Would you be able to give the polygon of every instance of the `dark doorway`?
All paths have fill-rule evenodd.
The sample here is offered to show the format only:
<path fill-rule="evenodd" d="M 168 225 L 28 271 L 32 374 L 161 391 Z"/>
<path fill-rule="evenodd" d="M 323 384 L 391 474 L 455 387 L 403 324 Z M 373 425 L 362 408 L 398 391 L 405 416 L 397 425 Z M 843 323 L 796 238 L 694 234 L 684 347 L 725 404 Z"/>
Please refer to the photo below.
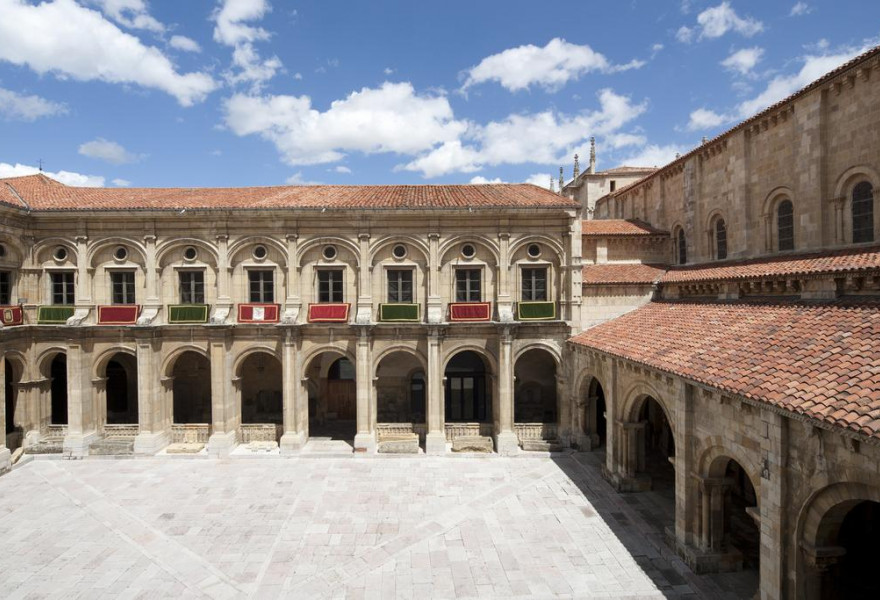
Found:
<path fill-rule="evenodd" d="M 68 399 L 67 376 L 67 366 L 66 355 L 62 354 L 58 354 L 53 358 L 50 368 L 50 372 L 51 386 L 50 390 L 51 398 L 51 406 L 50 423 L 53 425 L 68 425 Z"/>
<path fill-rule="evenodd" d="M 112 425 L 129 425 L 138 423 L 138 404 L 137 367 L 135 358 L 125 354 L 117 354 L 107 363 L 106 372 L 106 394 L 107 408 L 106 423 Z"/>
<path fill-rule="evenodd" d="M 490 402 L 486 387 L 486 369 L 482 358 L 474 352 L 466 351 L 458 354 L 451 359 L 447 365 L 445 373 L 446 381 L 445 397 L 446 421 L 451 422 L 485 422 L 491 419 L 489 408 Z"/>
<path fill-rule="evenodd" d="M 173 422 L 177 424 L 211 424 L 211 374 L 210 363 L 206 357 L 194 351 L 187 351 L 180 355 L 174 365 L 173 372 Z"/>

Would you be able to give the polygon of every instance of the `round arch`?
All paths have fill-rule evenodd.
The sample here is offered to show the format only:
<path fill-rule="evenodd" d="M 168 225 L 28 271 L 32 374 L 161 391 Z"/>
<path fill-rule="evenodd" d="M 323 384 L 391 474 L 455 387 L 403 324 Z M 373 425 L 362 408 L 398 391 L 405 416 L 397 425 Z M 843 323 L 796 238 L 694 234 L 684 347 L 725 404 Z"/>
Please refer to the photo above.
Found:
<path fill-rule="evenodd" d="M 438 255 L 439 255 L 441 265 L 447 263 L 446 256 L 455 246 L 468 242 L 485 248 L 490 254 L 496 264 L 500 262 L 500 250 L 498 246 L 488 238 L 481 236 L 458 235 L 451 238 L 440 244 Z"/>
<path fill-rule="evenodd" d="M 176 238 L 158 245 L 156 253 L 156 264 L 162 266 L 167 255 L 177 249 L 187 246 L 194 246 L 206 250 L 213 261 L 213 266 L 219 265 L 219 252 L 216 247 L 202 240 L 195 238 Z M 200 262 L 210 264 L 203 260 L 198 261 Z"/>
<path fill-rule="evenodd" d="M 561 264 L 565 249 L 557 240 L 549 236 L 542 234 L 531 234 L 514 242 L 510 247 L 509 254 L 512 256 L 523 247 L 529 244 L 538 242 L 543 243 L 552 248 L 556 256 L 557 263 Z"/>
<path fill-rule="evenodd" d="M 870 166 L 866 165 L 858 165 L 849 168 L 838 177 L 835 183 L 834 190 L 834 197 L 848 196 L 853 186 L 861 179 L 867 179 L 876 191 L 880 186 L 880 174 Z"/>
<path fill-rule="evenodd" d="M 554 360 L 557 369 L 561 369 L 562 365 L 562 357 L 561 350 L 556 346 L 547 342 L 541 341 L 534 341 L 528 343 L 517 350 L 512 358 L 513 365 L 526 353 L 533 350 L 543 350 L 552 356 Z"/>
<path fill-rule="evenodd" d="M 66 347 L 58 346 L 53 346 L 44 350 L 39 354 L 35 363 L 40 377 L 44 378 L 48 378 L 52 360 L 59 354 L 67 355 L 68 350 Z"/>
<path fill-rule="evenodd" d="M 27 370 L 27 360 L 24 354 L 17 350 L 11 350 L 4 353 L 1 358 L 4 360 L 8 360 L 13 367 L 13 373 L 16 380 L 20 382 L 24 380 Z"/>
<path fill-rule="evenodd" d="M 463 352 L 470 351 L 478 355 L 483 360 L 484 364 L 488 369 L 488 374 L 493 376 L 498 373 L 498 366 L 497 361 L 493 355 L 485 348 L 472 344 L 465 344 L 448 350 L 443 356 L 441 364 L 441 372 L 445 372 L 450 361 L 457 355 Z"/>
<path fill-rule="evenodd" d="M 325 353 L 329 353 L 336 354 L 349 360 L 352 364 L 356 364 L 356 359 L 354 354 L 348 347 L 332 344 L 330 345 L 324 345 L 316 347 L 305 354 L 302 360 L 303 370 L 307 371 L 314 359 Z"/>
<path fill-rule="evenodd" d="M 234 377 L 238 378 L 242 376 L 241 370 L 247 359 L 256 354 L 266 354 L 277 360 L 279 364 L 283 362 L 276 348 L 264 345 L 259 345 L 257 346 L 252 346 L 242 351 L 234 358 L 232 372 Z"/>
<path fill-rule="evenodd" d="M 769 216 L 774 212 L 777 205 L 780 202 L 784 199 L 787 199 L 794 202 L 794 192 L 787 186 L 777 186 L 771 190 L 766 196 L 762 204 L 762 215 Z"/>
<path fill-rule="evenodd" d="M 76 246 L 68 240 L 60 237 L 53 237 L 41 240 L 34 245 L 33 254 L 37 263 L 45 262 L 47 260 L 51 260 L 51 256 L 47 258 L 40 258 L 41 254 L 48 250 L 51 254 L 51 249 L 58 246 L 64 246 L 68 251 L 68 256 L 65 262 L 71 264 L 77 264 L 78 259 Z"/>
<path fill-rule="evenodd" d="M 708 447 L 701 453 L 697 463 L 699 474 L 705 477 L 718 478 L 723 477 L 726 466 L 726 461 L 732 460 L 739 464 L 746 473 L 754 489 L 760 499 L 760 468 L 740 450 L 731 445 L 725 445 L 719 435 L 707 440 Z"/>
<path fill-rule="evenodd" d="M 137 353 L 135 349 L 124 346 L 114 346 L 102 352 L 93 360 L 92 377 L 96 379 L 105 377 L 107 364 L 111 361 L 114 356 L 118 354 L 124 354 L 137 359 Z"/>
<path fill-rule="evenodd" d="M 257 235 L 253 235 L 238 240 L 229 246 L 227 251 L 229 264 L 233 264 L 235 257 L 249 246 L 260 244 L 270 246 L 279 253 L 284 260 L 280 263 L 275 263 L 285 267 L 289 260 L 287 248 L 277 240 L 267 236 Z"/>
<path fill-rule="evenodd" d="M 417 348 L 410 346 L 394 346 L 386 348 L 382 351 L 378 355 L 374 357 L 374 362 L 373 375 L 375 378 L 382 361 L 389 356 L 396 353 L 400 353 L 413 356 L 418 362 L 422 371 L 427 371 L 427 358 Z"/>
<path fill-rule="evenodd" d="M 86 262 L 90 267 L 94 267 L 94 261 L 97 255 L 104 249 L 109 246 L 118 245 L 123 245 L 137 252 L 141 261 L 146 264 L 146 250 L 143 244 L 133 239 L 117 236 L 104 238 L 94 243 L 88 247 L 86 258 Z"/>
<path fill-rule="evenodd" d="M 180 356 L 187 352 L 193 352 L 200 355 L 210 362 L 210 357 L 206 349 L 193 345 L 184 345 L 169 352 L 162 361 L 161 365 L 160 372 L 164 377 L 172 377 L 175 365 Z"/>
<path fill-rule="evenodd" d="M 674 413 L 671 410 L 663 396 L 650 384 L 643 381 L 639 381 L 632 385 L 626 393 L 622 395 L 624 400 L 620 414 L 630 422 L 635 422 L 639 419 L 639 414 L 644 406 L 646 401 L 651 398 L 656 401 L 663 411 L 667 421 L 674 435 L 677 433 L 675 429 L 675 423 L 672 417 Z"/>
<path fill-rule="evenodd" d="M 331 244 L 341 246 L 350 252 L 353 256 L 355 266 L 360 267 L 359 247 L 353 242 L 344 238 L 336 236 L 321 236 L 323 237 L 313 238 L 304 242 L 297 249 L 296 265 L 300 267 L 302 266 L 303 257 L 316 246 Z"/>
<path fill-rule="evenodd" d="M 832 522 L 840 522 L 837 518 L 825 519 L 829 516 L 842 516 L 858 503 L 865 501 L 871 501 L 880 503 L 880 487 L 875 486 L 868 483 L 851 481 L 831 484 L 813 493 L 805 502 L 798 519 L 798 538 L 801 543 L 813 547 L 820 547 L 833 544 L 834 532 L 830 526 Z"/>
<path fill-rule="evenodd" d="M 583 398 L 589 394 L 589 388 L 594 380 L 603 390 L 607 389 L 603 381 L 603 377 L 598 376 L 597 372 L 591 369 L 583 369 L 576 378 L 576 384 L 574 388 L 579 398 Z"/>
<path fill-rule="evenodd" d="M 397 236 L 390 236 L 384 237 L 377 241 L 375 245 L 370 249 L 369 260 L 371 265 L 375 263 L 376 258 L 383 249 L 398 243 L 406 243 L 410 244 L 417 249 L 423 260 L 428 261 L 430 252 L 428 245 L 416 237 L 407 235 L 399 235 Z"/>

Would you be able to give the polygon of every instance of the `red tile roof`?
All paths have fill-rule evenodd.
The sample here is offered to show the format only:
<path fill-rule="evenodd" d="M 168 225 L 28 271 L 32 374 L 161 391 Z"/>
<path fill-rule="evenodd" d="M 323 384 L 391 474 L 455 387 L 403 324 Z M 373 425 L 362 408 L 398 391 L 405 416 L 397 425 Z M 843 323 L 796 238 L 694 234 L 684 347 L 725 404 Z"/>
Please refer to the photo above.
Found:
<path fill-rule="evenodd" d="M 651 284 L 659 280 L 666 271 L 666 266 L 642 264 L 598 264 L 596 265 L 585 265 L 582 269 L 582 277 L 583 285 L 622 284 Z"/>
<path fill-rule="evenodd" d="M 873 246 L 805 254 L 768 257 L 721 263 L 679 267 L 672 267 L 662 279 L 662 283 L 679 283 L 730 280 L 738 280 L 793 275 L 805 275 L 834 272 L 847 272 L 880 269 L 880 246 Z"/>
<path fill-rule="evenodd" d="M 657 229 L 642 221 L 633 219 L 628 220 L 620 219 L 597 219 L 582 221 L 582 235 L 599 237 L 608 236 L 637 236 L 668 235 L 668 232 Z"/>
<path fill-rule="evenodd" d="M 306 209 L 430 209 L 553 208 L 576 209 L 580 204 L 540 187 L 528 184 L 380 186 L 292 186 L 229 188 L 87 188 L 66 186 L 42 175 L 0 180 L 0 187 L 12 187 L 34 211 L 77 210 L 155 210 L 206 209 L 274 209 L 283 208 Z"/>
<path fill-rule="evenodd" d="M 730 303 L 655 302 L 575 336 L 572 342 L 751 399 L 871 436 L 880 438 L 880 303 L 843 304 L 776 303 L 772 304 Z"/>

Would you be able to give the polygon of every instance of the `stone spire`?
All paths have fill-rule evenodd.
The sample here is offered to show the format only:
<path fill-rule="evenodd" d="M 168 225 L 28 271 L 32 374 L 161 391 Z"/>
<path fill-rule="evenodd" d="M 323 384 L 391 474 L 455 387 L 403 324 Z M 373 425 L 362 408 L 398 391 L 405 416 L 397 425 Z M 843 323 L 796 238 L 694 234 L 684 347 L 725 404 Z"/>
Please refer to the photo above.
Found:
<path fill-rule="evenodd" d="M 564 181 L 563 168 L 561 165 L 559 168 L 559 193 L 561 194 L 563 190 L 564 186 Z"/>
<path fill-rule="evenodd" d="M 596 158 L 595 137 L 590 137 L 590 158 L 588 174 L 595 174 Z"/>
<path fill-rule="evenodd" d="M 574 155 L 573 179 L 573 180 L 577 180 L 578 177 L 580 173 L 579 166 L 579 160 L 578 153 Z"/>
<path fill-rule="evenodd" d="M 555 192 L 555 184 L 554 179 L 551 175 L 550 177 L 550 184 L 549 189 L 551 192 Z"/>

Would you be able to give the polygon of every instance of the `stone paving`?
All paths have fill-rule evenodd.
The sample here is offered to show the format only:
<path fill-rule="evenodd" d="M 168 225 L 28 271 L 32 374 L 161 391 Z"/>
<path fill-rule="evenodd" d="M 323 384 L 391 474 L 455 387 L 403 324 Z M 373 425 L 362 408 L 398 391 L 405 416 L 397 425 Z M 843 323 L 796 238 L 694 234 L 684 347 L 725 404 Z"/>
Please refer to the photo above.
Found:
<path fill-rule="evenodd" d="M 643 494 L 644 507 L 632 504 L 637 495 L 617 495 L 598 475 L 599 452 L 551 457 L 317 457 L 214 460 L 190 457 L 139 459 L 35 460 L 0 478 L 0 589 L 4 598 L 504 598 L 584 598 L 737 597 L 736 584 L 694 575 L 664 547 L 655 523 L 650 523 L 653 497 Z"/>

